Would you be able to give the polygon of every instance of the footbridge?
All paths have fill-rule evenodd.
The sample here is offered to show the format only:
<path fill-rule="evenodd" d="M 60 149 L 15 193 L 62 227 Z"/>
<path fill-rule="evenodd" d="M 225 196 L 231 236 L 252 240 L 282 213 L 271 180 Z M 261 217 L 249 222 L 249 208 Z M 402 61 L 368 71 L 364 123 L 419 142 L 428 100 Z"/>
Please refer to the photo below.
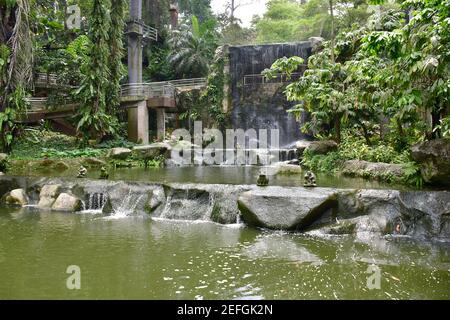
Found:
<path fill-rule="evenodd" d="M 203 89 L 206 85 L 206 78 L 195 78 L 191 79 L 183 79 L 160 82 L 153 82 L 125 84 L 121 86 L 121 108 L 128 109 L 143 107 L 156 109 L 158 117 L 157 121 L 158 127 L 158 137 L 163 138 L 165 130 L 165 113 L 168 108 L 174 111 L 177 109 L 176 98 L 179 93 L 189 91 Z M 24 123 L 35 123 L 41 121 L 42 119 L 51 120 L 56 128 L 68 134 L 75 134 L 75 130 L 66 119 L 73 116 L 80 105 L 72 100 L 67 96 L 62 98 L 58 105 L 54 106 L 54 101 L 50 107 L 50 102 L 48 97 L 30 97 L 26 99 L 29 106 L 27 112 L 21 115 L 17 122 Z M 35 88 L 50 88 L 57 89 L 63 87 L 76 89 L 77 86 L 62 84 L 59 78 L 56 74 L 37 74 L 35 77 Z M 148 112 L 141 110 L 144 115 L 147 114 L 147 120 L 145 120 L 141 117 L 136 118 L 133 123 L 138 125 L 143 122 L 148 120 Z M 144 138 L 142 137 L 135 137 L 136 141 Z"/>

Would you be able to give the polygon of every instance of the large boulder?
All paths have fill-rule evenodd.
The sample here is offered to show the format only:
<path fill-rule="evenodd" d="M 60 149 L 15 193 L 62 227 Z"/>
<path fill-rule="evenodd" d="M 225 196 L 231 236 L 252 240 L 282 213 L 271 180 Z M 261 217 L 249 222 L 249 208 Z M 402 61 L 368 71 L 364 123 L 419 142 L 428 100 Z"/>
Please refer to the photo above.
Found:
<path fill-rule="evenodd" d="M 80 199 L 74 196 L 67 193 L 61 193 L 53 204 L 51 208 L 56 211 L 75 212 L 80 210 L 82 206 L 82 203 Z"/>
<path fill-rule="evenodd" d="M 438 139 L 424 142 L 414 145 L 411 149 L 411 154 L 413 159 L 420 164 L 422 176 L 426 182 L 436 184 L 450 185 L 450 139 Z"/>
<path fill-rule="evenodd" d="M 243 193 L 238 199 L 238 205 L 244 221 L 253 226 L 274 229 L 289 230 L 304 229 L 317 220 L 326 212 L 330 209 L 337 207 L 336 194 L 336 190 L 317 188 L 312 189 L 298 188 L 270 187 L 258 188 Z"/>
<path fill-rule="evenodd" d="M 400 235 L 407 235 L 415 238 L 428 239 L 435 238 L 450 239 L 450 191 L 408 191 L 386 190 L 341 190 L 338 195 L 338 207 L 336 218 L 325 225 L 318 225 L 314 232 L 329 234 L 354 234 L 359 238 L 366 238 L 370 235 L 382 236 L 391 234 Z"/>
<path fill-rule="evenodd" d="M 344 162 L 342 169 L 342 173 L 346 175 L 353 176 L 364 176 L 368 174 L 374 177 L 386 177 L 390 176 L 400 178 L 404 175 L 404 170 L 402 165 L 398 164 L 378 163 L 359 160 L 349 160 Z"/>
<path fill-rule="evenodd" d="M 4 201 L 7 205 L 11 205 L 24 206 L 28 204 L 29 200 L 27 195 L 24 189 L 14 189 L 7 194 Z"/>
<path fill-rule="evenodd" d="M 86 157 L 88 158 L 83 158 L 83 160 L 81 162 L 83 166 L 90 167 L 99 167 L 106 166 L 107 164 L 106 162 L 100 159 L 93 157 Z"/>
<path fill-rule="evenodd" d="M 57 184 L 51 184 L 47 185 L 44 185 L 41 189 L 39 196 L 39 200 L 38 207 L 41 208 L 51 208 L 59 194 L 61 193 L 61 185 Z"/>
<path fill-rule="evenodd" d="M 280 162 L 275 165 L 276 174 L 281 175 L 287 175 L 302 174 L 302 169 L 299 165 L 291 164 L 288 162 Z"/>
<path fill-rule="evenodd" d="M 167 158 L 171 157 L 170 156 L 170 152 L 172 148 L 168 143 L 162 142 L 158 142 L 160 143 L 155 143 L 147 145 L 133 147 L 132 154 L 136 157 L 145 160 L 151 160 L 156 158 L 159 156 L 164 156 Z"/>
<path fill-rule="evenodd" d="M 300 140 L 295 143 L 295 148 L 297 149 L 297 153 L 301 156 L 302 156 L 306 148 L 308 148 L 312 143 L 312 141 L 304 140 Z"/>
<path fill-rule="evenodd" d="M 321 141 L 314 141 L 309 144 L 306 149 L 309 152 L 315 155 L 323 155 L 333 151 L 336 151 L 338 149 L 338 145 L 335 141 L 331 140 L 323 140 Z"/>
<path fill-rule="evenodd" d="M 126 160 L 132 154 L 132 150 L 127 148 L 113 148 L 109 151 L 108 156 L 108 158 L 118 160 Z"/>

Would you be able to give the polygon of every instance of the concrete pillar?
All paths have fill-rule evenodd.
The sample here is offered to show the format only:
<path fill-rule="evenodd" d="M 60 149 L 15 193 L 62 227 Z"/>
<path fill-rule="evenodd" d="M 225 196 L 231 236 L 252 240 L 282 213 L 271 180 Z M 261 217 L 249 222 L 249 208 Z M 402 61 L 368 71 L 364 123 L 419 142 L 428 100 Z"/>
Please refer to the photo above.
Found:
<path fill-rule="evenodd" d="M 142 83 L 142 31 L 135 28 L 132 30 L 128 30 L 128 69 L 129 83 Z M 142 17 L 142 0 L 130 0 L 130 16 L 132 20 L 140 21 Z"/>
<path fill-rule="evenodd" d="M 129 83 L 142 83 L 142 28 L 138 25 L 132 23 L 128 27 L 128 71 Z M 134 106 L 128 109 L 128 139 L 133 142 L 145 144 L 149 144 L 149 129 L 148 125 L 149 121 L 149 114 L 146 101 L 140 101 Z M 142 16 L 142 0 L 130 0 L 130 16 L 132 21 L 140 21 Z"/>
<path fill-rule="evenodd" d="M 156 109 L 157 121 L 157 136 L 158 140 L 162 140 L 161 141 L 165 139 L 165 112 L 164 108 L 158 108 Z"/>
<path fill-rule="evenodd" d="M 137 143 L 148 144 L 149 142 L 149 114 L 147 105 L 147 101 L 141 101 L 134 107 L 128 109 L 128 136 L 129 140 Z"/>
<path fill-rule="evenodd" d="M 129 83 L 142 83 L 142 36 L 135 34 L 130 34 L 128 37 L 128 69 Z"/>
<path fill-rule="evenodd" d="M 179 19 L 178 5 L 176 4 L 171 4 L 170 7 L 169 11 L 170 13 L 170 26 L 172 30 L 174 30 L 178 28 L 178 17 Z"/>

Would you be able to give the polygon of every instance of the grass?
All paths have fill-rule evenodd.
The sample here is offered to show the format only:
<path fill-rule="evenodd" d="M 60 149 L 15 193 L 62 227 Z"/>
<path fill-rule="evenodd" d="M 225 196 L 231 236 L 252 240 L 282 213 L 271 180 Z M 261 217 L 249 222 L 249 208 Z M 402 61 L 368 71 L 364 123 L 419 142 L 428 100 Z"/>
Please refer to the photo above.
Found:
<path fill-rule="evenodd" d="M 68 158 L 91 157 L 104 157 L 110 148 L 117 147 L 127 147 L 131 148 L 134 144 L 122 138 L 101 143 L 95 146 L 84 147 L 80 146 L 80 140 L 63 134 L 47 130 L 28 127 L 22 130 L 21 134 L 15 139 L 12 146 L 12 150 L 10 155 L 11 159 L 24 160 L 30 159 L 53 158 Z"/>

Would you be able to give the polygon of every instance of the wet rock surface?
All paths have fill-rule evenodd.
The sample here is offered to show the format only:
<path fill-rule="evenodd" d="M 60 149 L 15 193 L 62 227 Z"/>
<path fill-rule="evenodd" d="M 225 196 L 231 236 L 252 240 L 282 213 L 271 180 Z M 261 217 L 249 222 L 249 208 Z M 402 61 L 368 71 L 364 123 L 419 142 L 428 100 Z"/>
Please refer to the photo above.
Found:
<path fill-rule="evenodd" d="M 15 190 L 11 190 L 4 198 L 3 202 L 7 205 L 19 206 L 23 206 L 28 205 L 29 201 L 28 197 L 24 189 L 13 189 Z"/>
<path fill-rule="evenodd" d="M 124 160 L 128 158 L 132 154 L 132 150 L 127 148 L 113 148 L 109 151 L 108 156 L 108 158 L 118 160 Z"/>
<path fill-rule="evenodd" d="M 344 162 L 343 166 L 342 171 L 344 175 L 353 176 L 362 176 L 365 174 L 382 175 L 386 176 L 388 175 L 399 178 L 404 175 L 404 170 L 401 164 L 397 164 L 379 163 L 371 162 L 360 160 L 349 160 Z"/>
<path fill-rule="evenodd" d="M 313 190 L 309 190 L 302 188 L 269 187 L 265 188 L 258 188 L 244 193 L 239 197 L 238 202 L 239 208 L 246 223 L 253 226 L 273 229 L 290 230 L 303 229 L 318 219 L 327 211 L 337 206 L 335 190 L 331 189 L 317 188 Z"/>
<path fill-rule="evenodd" d="M 58 211 L 75 212 L 80 210 L 82 206 L 81 200 L 78 198 L 70 194 L 66 193 L 61 193 L 55 201 L 52 206 L 52 210 Z"/>
<path fill-rule="evenodd" d="M 170 152 L 172 148 L 169 143 L 161 142 L 157 142 L 159 143 L 148 144 L 150 145 L 137 146 L 133 148 L 132 153 L 135 157 L 146 160 L 149 160 L 157 158 L 159 156 L 164 156 L 167 158 L 171 157 L 170 156 Z"/>
<path fill-rule="evenodd" d="M 314 141 L 309 144 L 306 148 L 305 150 L 307 150 L 311 153 L 317 155 L 321 154 L 322 155 L 326 154 L 330 152 L 335 151 L 338 149 L 338 145 L 335 141 L 331 140 L 322 140 L 320 141 Z"/>
<path fill-rule="evenodd" d="M 14 205 L 37 205 L 54 210 L 70 212 L 85 209 L 96 209 L 108 215 L 125 215 L 148 214 L 156 218 L 212 221 L 223 224 L 239 223 L 240 217 L 247 225 L 272 229 L 291 230 L 326 235 L 342 235 L 351 234 L 363 239 L 393 235 L 407 236 L 419 239 L 450 239 L 450 191 L 400 191 L 396 190 L 313 188 L 240 185 L 193 184 L 159 184 L 155 183 L 58 178 L 44 178 L 0 176 L 1 204 Z"/>
<path fill-rule="evenodd" d="M 450 139 L 438 139 L 424 142 L 414 145 L 411 149 L 411 155 L 414 160 L 420 164 L 422 176 L 426 182 L 434 184 L 450 185 Z"/>

